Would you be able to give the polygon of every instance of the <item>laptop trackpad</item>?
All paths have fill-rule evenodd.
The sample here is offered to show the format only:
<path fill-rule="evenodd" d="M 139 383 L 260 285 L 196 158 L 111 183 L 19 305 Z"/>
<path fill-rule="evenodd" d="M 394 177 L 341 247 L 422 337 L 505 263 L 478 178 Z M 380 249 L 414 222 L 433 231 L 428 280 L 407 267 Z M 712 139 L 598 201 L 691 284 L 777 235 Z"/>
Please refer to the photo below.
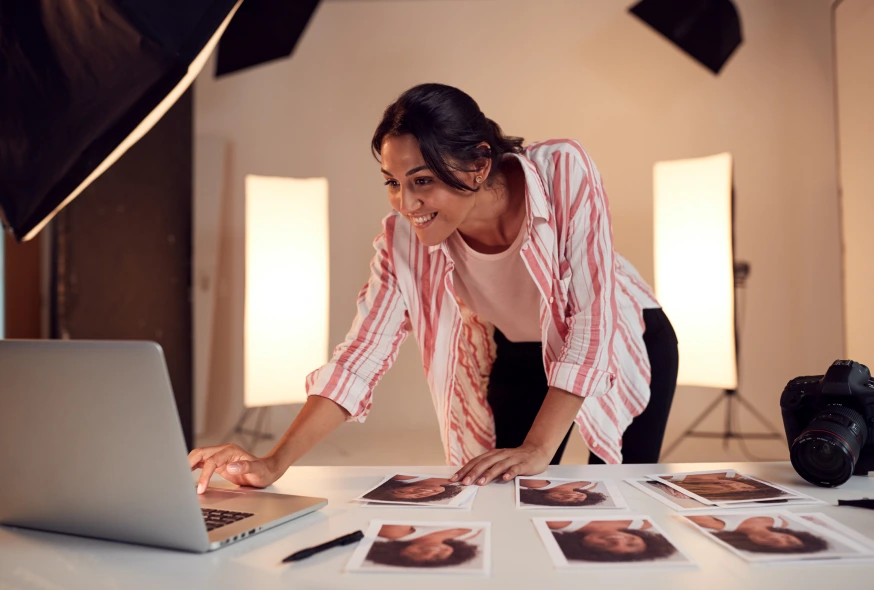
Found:
<path fill-rule="evenodd" d="M 212 488 L 208 488 L 203 494 L 199 496 L 201 505 L 212 507 L 228 502 L 238 502 L 249 497 L 254 492 L 249 492 L 245 490 L 225 490 Z"/>

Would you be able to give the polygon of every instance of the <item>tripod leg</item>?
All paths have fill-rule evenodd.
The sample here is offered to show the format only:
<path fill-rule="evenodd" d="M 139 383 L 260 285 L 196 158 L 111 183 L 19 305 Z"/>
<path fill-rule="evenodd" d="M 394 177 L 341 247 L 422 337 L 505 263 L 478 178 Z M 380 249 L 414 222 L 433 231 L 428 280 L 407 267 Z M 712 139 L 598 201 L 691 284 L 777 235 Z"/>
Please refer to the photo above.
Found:
<path fill-rule="evenodd" d="M 745 408 L 767 428 L 770 434 L 773 434 L 780 438 L 784 435 L 778 431 L 753 405 L 741 397 L 738 397 L 738 402 Z"/>
<path fill-rule="evenodd" d="M 726 392 L 726 402 L 725 425 L 723 440 L 723 451 L 728 451 L 730 440 L 733 436 L 733 411 L 734 407 L 732 401 L 737 392 L 731 391 L 733 392 Z"/>
<path fill-rule="evenodd" d="M 667 457 L 682 441 L 685 437 L 694 431 L 696 427 L 710 415 L 724 399 L 725 395 L 723 392 L 695 418 L 690 426 L 662 453 L 662 458 Z"/>
<path fill-rule="evenodd" d="M 254 452 L 255 445 L 260 438 L 264 438 L 262 434 L 262 425 L 264 420 L 265 414 L 268 409 L 266 406 L 261 406 L 257 411 L 256 423 L 253 432 L 251 433 L 252 437 L 249 448 L 250 452 Z"/>
<path fill-rule="evenodd" d="M 252 408 L 246 408 L 241 415 L 234 427 L 223 437 L 222 441 L 228 441 L 232 439 L 234 435 L 235 435 L 243 431 L 243 426 L 250 414 Z"/>

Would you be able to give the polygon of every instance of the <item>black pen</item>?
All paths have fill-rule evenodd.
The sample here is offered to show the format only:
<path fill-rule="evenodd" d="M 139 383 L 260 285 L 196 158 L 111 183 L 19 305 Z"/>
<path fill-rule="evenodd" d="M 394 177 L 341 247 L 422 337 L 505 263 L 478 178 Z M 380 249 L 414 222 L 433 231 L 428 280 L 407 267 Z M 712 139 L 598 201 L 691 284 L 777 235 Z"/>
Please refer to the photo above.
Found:
<path fill-rule="evenodd" d="M 361 530 L 354 532 L 316 546 L 304 549 L 296 552 L 283 559 L 282 562 L 285 563 L 301 560 L 309 557 L 315 554 L 334 547 L 346 545 L 360 541 L 364 536 Z"/>

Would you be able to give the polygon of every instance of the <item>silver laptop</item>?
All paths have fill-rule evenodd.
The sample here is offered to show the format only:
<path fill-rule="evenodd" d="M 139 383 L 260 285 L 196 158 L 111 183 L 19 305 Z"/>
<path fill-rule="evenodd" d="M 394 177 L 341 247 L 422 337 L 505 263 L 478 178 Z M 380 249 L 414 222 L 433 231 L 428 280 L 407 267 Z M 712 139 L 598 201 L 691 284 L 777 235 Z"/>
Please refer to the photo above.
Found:
<path fill-rule="evenodd" d="M 0 340 L 0 472 L 5 475 L 0 491 L 0 524 L 197 552 L 210 551 L 314 511 L 328 504 L 324 498 L 285 495 L 238 488 L 230 490 L 210 489 L 201 497 L 197 495 L 162 349 L 151 342 L 31 341 Z"/>

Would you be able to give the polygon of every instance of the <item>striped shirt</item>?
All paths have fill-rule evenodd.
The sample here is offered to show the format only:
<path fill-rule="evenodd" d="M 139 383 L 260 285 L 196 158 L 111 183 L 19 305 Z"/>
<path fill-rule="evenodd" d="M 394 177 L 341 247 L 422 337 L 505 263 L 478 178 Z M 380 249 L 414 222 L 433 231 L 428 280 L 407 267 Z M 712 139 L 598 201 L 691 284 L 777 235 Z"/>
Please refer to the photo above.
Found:
<path fill-rule="evenodd" d="M 614 251 L 610 212 L 599 173 L 585 150 L 574 140 L 552 140 L 533 144 L 516 156 L 525 172 L 527 217 L 521 255 L 542 297 L 540 307 L 540 333 L 548 385 L 589 399 L 583 403 L 575 421 L 589 449 L 608 463 L 621 463 L 622 434 L 633 418 L 645 409 L 649 399 L 650 366 L 643 339 L 642 309 L 659 307 L 653 294 L 634 268 Z M 474 315 L 456 295 L 453 283 L 454 266 L 446 242 L 428 248 L 419 242 L 409 220 L 394 211 L 383 220 L 384 231 L 375 239 L 370 278 L 358 295 L 356 317 L 344 341 L 335 348 L 331 361 L 307 376 L 307 394 L 327 397 L 349 411 L 351 421 L 364 421 L 371 407 L 373 389 L 394 360 L 407 334 L 412 331 L 418 343 L 429 389 L 436 409 L 447 463 L 458 466 L 495 447 L 494 419 L 485 395 L 495 353 L 494 327 Z"/>

